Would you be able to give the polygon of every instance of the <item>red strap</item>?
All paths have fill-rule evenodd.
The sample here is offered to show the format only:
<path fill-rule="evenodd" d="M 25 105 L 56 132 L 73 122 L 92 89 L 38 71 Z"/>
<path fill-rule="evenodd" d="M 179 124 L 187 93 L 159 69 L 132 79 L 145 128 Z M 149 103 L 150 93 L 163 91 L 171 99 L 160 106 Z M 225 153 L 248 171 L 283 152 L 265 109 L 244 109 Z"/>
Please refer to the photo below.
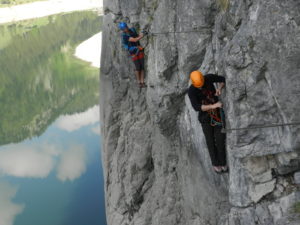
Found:
<path fill-rule="evenodd" d="M 135 54 L 131 55 L 133 61 L 135 61 L 139 59 L 143 59 L 144 57 L 144 53 L 141 51 L 139 51 L 138 54 Z"/>

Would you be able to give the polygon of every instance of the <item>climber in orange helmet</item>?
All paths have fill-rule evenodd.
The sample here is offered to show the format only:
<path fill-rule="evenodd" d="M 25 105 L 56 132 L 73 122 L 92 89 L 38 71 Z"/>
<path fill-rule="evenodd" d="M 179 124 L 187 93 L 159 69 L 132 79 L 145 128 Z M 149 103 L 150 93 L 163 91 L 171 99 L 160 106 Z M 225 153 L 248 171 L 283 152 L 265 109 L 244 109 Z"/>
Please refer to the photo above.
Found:
<path fill-rule="evenodd" d="M 199 112 L 198 118 L 202 126 L 202 128 L 206 141 L 214 171 L 218 173 L 227 172 L 228 168 L 226 164 L 226 152 L 225 145 L 226 135 L 221 132 L 222 128 L 222 124 L 224 127 L 224 116 L 222 108 L 222 104 L 219 100 L 218 97 L 221 93 L 222 90 L 225 85 L 225 79 L 224 77 L 212 74 L 208 74 L 204 76 L 200 71 L 193 71 L 190 75 L 190 79 L 192 83 L 188 90 L 188 95 L 190 99 L 192 107 L 194 108 L 194 110 Z M 214 83 L 218 83 L 218 89 L 215 88 Z"/>

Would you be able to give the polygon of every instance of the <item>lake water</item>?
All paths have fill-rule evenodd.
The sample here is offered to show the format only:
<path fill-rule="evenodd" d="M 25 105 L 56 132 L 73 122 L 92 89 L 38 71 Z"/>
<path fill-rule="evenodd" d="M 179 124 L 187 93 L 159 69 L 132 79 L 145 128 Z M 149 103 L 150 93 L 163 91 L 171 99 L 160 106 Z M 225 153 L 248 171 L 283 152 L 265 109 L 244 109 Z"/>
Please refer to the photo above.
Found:
<path fill-rule="evenodd" d="M 82 61 L 74 56 L 75 49 L 78 45 L 101 31 L 102 19 L 95 11 L 84 11 L 50 16 L 38 19 L 0 25 L 0 32 L 0 203 L 0 225 L 106 225 L 105 219 L 103 177 L 101 163 L 99 111 L 99 68 L 90 67 L 90 63 Z"/>

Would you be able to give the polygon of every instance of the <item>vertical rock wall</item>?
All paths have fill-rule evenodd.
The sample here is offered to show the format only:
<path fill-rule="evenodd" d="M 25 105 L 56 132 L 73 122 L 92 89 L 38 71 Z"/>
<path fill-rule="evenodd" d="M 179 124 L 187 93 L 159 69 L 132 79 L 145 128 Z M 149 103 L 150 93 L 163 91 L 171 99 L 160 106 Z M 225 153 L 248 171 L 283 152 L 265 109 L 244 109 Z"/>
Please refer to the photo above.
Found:
<path fill-rule="evenodd" d="M 205 73 L 211 72 L 226 76 L 227 86 L 223 97 L 227 116 L 227 128 L 249 127 L 264 124 L 288 123 L 298 121 L 300 89 L 300 15 L 300 3 L 295 0 L 284 1 L 280 0 L 253 1 L 223 0 L 212 1 L 204 0 L 109 0 L 103 0 L 105 8 L 101 70 L 101 112 L 103 147 L 103 164 L 105 172 L 107 217 L 109 225 L 202 225 L 300 224 L 289 210 L 300 198 L 293 174 L 300 170 L 300 126 L 287 126 L 258 129 L 232 131 L 227 133 L 227 148 L 230 171 L 229 175 L 215 175 L 212 170 L 201 127 L 186 95 L 190 71 L 200 68 Z M 125 21 L 141 29 L 146 28 L 151 32 L 164 34 L 149 35 L 143 40 L 143 44 L 148 44 L 146 50 L 146 76 L 148 88 L 141 90 L 136 85 L 133 63 L 121 46 L 120 35 L 116 24 L 121 21 Z"/>

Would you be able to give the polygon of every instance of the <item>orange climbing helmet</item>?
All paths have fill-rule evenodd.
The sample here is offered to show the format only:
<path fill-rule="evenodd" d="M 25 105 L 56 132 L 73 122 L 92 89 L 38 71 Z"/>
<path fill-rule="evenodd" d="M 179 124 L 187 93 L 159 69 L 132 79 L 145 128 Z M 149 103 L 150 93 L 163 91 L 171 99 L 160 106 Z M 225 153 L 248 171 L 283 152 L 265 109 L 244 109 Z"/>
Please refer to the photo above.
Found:
<path fill-rule="evenodd" d="M 192 73 L 191 71 L 190 78 L 192 82 L 192 85 L 197 88 L 199 88 L 203 86 L 204 84 L 204 78 L 203 74 L 199 71 L 193 71 Z"/>

